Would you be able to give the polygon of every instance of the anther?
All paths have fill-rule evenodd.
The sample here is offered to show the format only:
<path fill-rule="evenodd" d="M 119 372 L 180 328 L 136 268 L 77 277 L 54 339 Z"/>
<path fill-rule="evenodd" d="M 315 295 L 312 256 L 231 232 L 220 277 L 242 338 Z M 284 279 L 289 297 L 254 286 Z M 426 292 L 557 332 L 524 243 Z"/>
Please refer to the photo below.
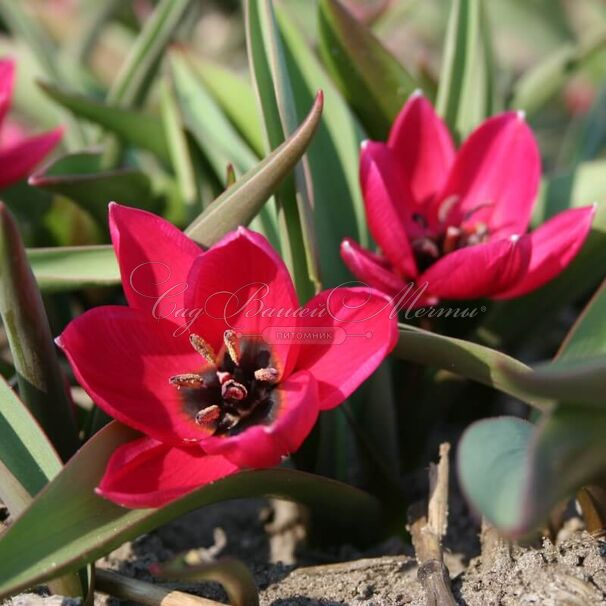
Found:
<path fill-rule="evenodd" d="M 230 357 L 236 366 L 238 366 L 240 361 L 240 351 L 238 338 L 236 332 L 232 330 L 226 330 L 224 333 L 224 342 L 228 353 Z"/>
<path fill-rule="evenodd" d="M 442 202 L 439 207 L 438 212 L 438 219 L 441 224 L 445 223 L 451 211 L 458 202 L 460 197 L 457 195 L 451 195 Z"/>
<path fill-rule="evenodd" d="M 462 233 L 460 229 L 454 226 L 449 226 L 446 231 L 443 246 L 443 251 L 445 255 L 455 250 L 459 242 Z"/>
<path fill-rule="evenodd" d="M 278 382 L 279 374 L 275 368 L 271 367 L 258 369 L 254 372 L 254 376 L 256 380 L 267 383 L 271 384 L 275 384 Z"/>
<path fill-rule="evenodd" d="M 205 384 L 203 378 L 199 375 L 191 373 L 187 373 L 170 377 L 169 380 L 170 383 L 180 389 L 184 387 L 195 389 L 200 388 Z"/>
<path fill-rule="evenodd" d="M 205 359 L 207 363 L 211 365 L 216 366 L 216 357 L 215 353 L 213 349 L 203 338 L 196 334 L 190 334 L 190 342 L 195 351 L 199 354 Z"/>
<path fill-rule="evenodd" d="M 246 398 L 248 394 L 246 387 L 233 379 L 229 379 L 224 383 L 222 384 L 221 391 L 222 397 L 226 400 L 236 401 L 240 401 Z"/>
<path fill-rule="evenodd" d="M 220 409 L 218 405 L 211 405 L 200 410 L 196 415 L 195 418 L 196 423 L 203 425 L 215 425 L 218 421 L 220 417 L 221 413 Z"/>

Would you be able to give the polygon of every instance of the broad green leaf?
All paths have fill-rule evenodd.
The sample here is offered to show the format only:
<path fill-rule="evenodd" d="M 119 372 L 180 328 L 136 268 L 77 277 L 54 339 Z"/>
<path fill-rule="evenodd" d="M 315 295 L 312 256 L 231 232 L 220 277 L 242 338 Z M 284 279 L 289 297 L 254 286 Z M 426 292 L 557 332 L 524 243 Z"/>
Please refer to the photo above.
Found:
<path fill-rule="evenodd" d="M 210 246 L 215 243 L 226 233 L 234 229 L 239 225 L 247 225 L 294 167 L 307 148 L 319 124 L 322 112 L 323 100 L 319 94 L 306 119 L 288 139 L 257 165 L 243 176 L 231 187 L 205 210 L 185 231 L 188 235 L 204 246 Z"/>
<path fill-rule="evenodd" d="M 521 109 L 530 114 L 535 113 L 545 105 L 562 87 L 573 74 L 580 69 L 594 56 L 606 48 L 606 29 L 603 28 L 599 31 L 595 32 L 585 40 L 577 44 L 567 44 L 562 46 L 524 74 L 515 85 L 511 106 L 516 109 Z"/>
<path fill-rule="evenodd" d="M 39 287 L 44 292 L 59 292 L 83 288 L 111 286 L 120 284 L 120 273 L 113 248 L 109 245 L 105 246 L 60 247 L 27 249 L 27 257 Z"/>
<path fill-rule="evenodd" d="M 359 184 L 359 147 L 365 136 L 360 126 L 301 34 L 299 25 L 294 22 L 287 11 L 280 9 L 278 4 L 277 15 L 289 76 L 292 84 L 298 116 L 302 119 L 317 90 L 324 90 L 326 100 L 321 125 L 307 153 L 307 157 L 313 178 L 314 219 L 323 287 L 337 286 L 352 279 L 336 251 L 344 237 L 352 237 L 364 245 L 368 245 L 369 239 L 366 217 Z"/>
<path fill-rule="evenodd" d="M 492 81 L 495 69 L 491 64 L 492 52 L 489 46 L 490 40 L 485 0 L 452 0 L 436 104 L 438 112 L 445 120 L 459 141 L 484 119 L 492 113 L 494 101 L 494 85 Z"/>
<path fill-rule="evenodd" d="M 230 499 L 257 496 L 269 496 L 294 500 L 310 507 L 313 512 L 329 520 L 334 531 L 347 529 L 349 538 L 354 533 L 362 540 L 372 537 L 380 523 L 380 510 L 375 500 L 354 488 L 317 476 L 284 469 L 242 472 L 199 489 L 161 509 L 145 509 L 131 510 L 120 507 L 96 495 L 94 489 L 103 474 L 107 460 L 117 447 L 133 439 L 136 433 L 114 422 L 100 431 L 73 457 L 63 470 L 11 527 L 0 538 L 0 599 L 93 561 L 124 543 L 198 507 Z"/>
<path fill-rule="evenodd" d="M 522 374 L 531 371 L 526 365 L 498 351 L 472 342 L 441 335 L 400 323 L 400 337 L 393 354 L 401 359 L 439 369 L 443 369 L 499 390 L 524 401 L 540 409 L 547 409 L 550 399 L 530 397 L 523 391 L 509 384 L 504 368 Z"/>
<path fill-rule="evenodd" d="M 193 67 L 214 99 L 220 106 L 232 123 L 237 129 L 257 156 L 262 157 L 264 150 L 263 135 L 261 130 L 254 91 L 250 83 L 221 65 L 193 55 L 190 58 Z"/>
<path fill-rule="evenodd" d="M 521 525 L 520 505 L 523 501 L 529 474 L 529 447 L 535 428 L 532 424 L 524 420 L 511 417 L 503 417 L 495 419 L 485 419 L 477 422 L 467 429 L 459 444 L 457 456 L 460 482 L 463 492 L 476 511 L 478 511 L 500 530 L 514 533 Z"/>
<path fill-rule="evenodd" d="M 458 466 L 462 489 L 474 507 L 502 532 L 513 537 L 525 535 L 538 527 L 547 517 L 553 508 L 582 486 L 602 476 L 606 469 L 606 413 L 596 413 L 595 407 L 559 406 L 542 420 L 537 427 L 519 419 L 512 418 L 488 419 L 475 423 L 465 432 L 459 445 Z"/>
<path fill-rule="evenodd" d="M 17 227 L 12 217 L 4 205 L 0 205 L 0 311 L 17 374 L 20 396 L 42 427 L 63 459 L 68 459 L 79 446 L 75 421 L 60 369 L 42 299 L 29 265 Z"/>
<path fill-rule="evenodd" d="M 162 124 L 157 117 L 144 112 L 125 109 L 115 105 L 97 101 L 86 96 L 71 92 L 53 84 L 47 83 L 39 83 L 39 85 L 46 94 L 58 103 L 80 117 L 90 121 L 112 132 L 124 142 L 150 151 L 166 164 L 170 163 L 170 155 L 165 133 Z"/>
<path fill-rule="evenodd" d="M 126 168 L 107 171 L 100 171 L 100 155 L 94 152 L 82 152 L 63 156 L 45 168 L 43 172 L 33 175 L 29 180 L 30 185 L 69 197 L 87 211 L 104 227 L 107 223 L 107 204 L 113 200 L 157 213 L 163 208 L 162 200 L 154 195 L 150 181 L 146 174 L 139 170 Z"/>
<path fill-rule="evenodd" d="M 295 129 L 298 121 L 293 91 L 271 0 L 246 0 L 245 9 L 248 52 L 251 71 L 260 103 L 269 147 L 275 150 Z M 318 262 L 313 221 L 311 192 L 312 182 L 307 163 L 304 157 L 302 162 L 295 167 L 294 178 L 289 176 L 275 194 L 282 253 L 292 275 L 301 300 L 309 300 L 319 288 Z"/>
<path fill-rule="evenodd" d="M 375 36 L 369 28 L 354 17 L 342 4 L 339 0 L 319 0 L 319 35 L 321 56 L 345 97 L 360 119 L 370 136 L 379 139 L 385 139 L 394 120 L 407 99 L 420 86 L 417 82 Z"/>
<path fill-rule="evenodd" d="M 188 10 L 194 4 L 193 0 L 160 0 L 153 13 L 147 21 L 132 47 L 130 54 L 123 65 L 107 95 L 107 102 L 111 105 L 115 104 L 126 107 L 132 107 L 138 104 L 145 93 L 151 76 L 155 71 L 165 49 L 173 37 L 178 27 Z"/>

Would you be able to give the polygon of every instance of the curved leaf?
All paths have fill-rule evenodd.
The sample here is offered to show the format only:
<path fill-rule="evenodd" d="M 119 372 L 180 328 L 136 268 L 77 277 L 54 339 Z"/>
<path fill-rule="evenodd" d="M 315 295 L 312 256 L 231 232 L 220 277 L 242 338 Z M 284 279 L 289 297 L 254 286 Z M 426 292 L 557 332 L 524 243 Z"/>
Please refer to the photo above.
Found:
<path fill-rule="evenodd" d="M 198 507 L 223 500 L 255 496 L 269 496 L 298 501 L 329 519 L 333 528 L 346 528 L 349 535 L 355 531 L 363 539 L 374 535 L 380 520 L 380 508 L 373 498 L 351 487 L 319 476 L 283 469 L 242 472 L 201 488 L 161 509 L 124 509 L 96 495 L 94 489 L 103 474 L 107 460 L 116 448 L 135 437 L 134 431 L 113 422 L 96 434 L 73 458 L 21 516 L 0 538 L 0 599 L 93 561 L 125 542 Z"/>
<path fill-rule="evenodd" d="M 393 354 L 402 359 L 412 362 L 446 370 L 499 390 L 541 409 L 547 409 L 551 401 L 547 398 L 531 397 L 523 390 L 516 387 L 510 383 L 506 371 L 522 374 L 530 372 L 530 368 L 517 360 L 498 351 L 472 342 L 441 335 L 400 323 L 400 337 Z"/>
<path fill-rule="evenodd" d="M 65 461 L 78 447 L 77 428 L 59 365 L 42 299 L 31 271 L 16 224 L 5 206 L 0 203 L 0 312 L 10 347 L 17 376 L 20 395 Z"/>
<path fill-rule="evenodd" d="M 322 114 L 323 102 L 322 94 L 318 94 L 308 116 L 289 138 L 237 181 L 234 185 L 218 198 L 187 228 L 186 233 L 195 240 L 204 246 L 210 246 L 216 242 L 226 233 L 234 229 L 239 225 L 247 225 L 290 173 L 305 152 L 318 126 Z"/>

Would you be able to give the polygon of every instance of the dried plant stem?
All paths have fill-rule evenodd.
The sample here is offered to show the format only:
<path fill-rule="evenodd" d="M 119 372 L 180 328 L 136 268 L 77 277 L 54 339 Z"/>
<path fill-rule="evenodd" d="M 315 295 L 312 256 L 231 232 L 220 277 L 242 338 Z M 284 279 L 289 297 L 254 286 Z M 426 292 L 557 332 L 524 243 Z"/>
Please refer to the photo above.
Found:
<path fill-rule="evenodd" d="M 489 523 L 485 518 L 482 518 L 481 536 L 482 556 L 482 568 L 485 570 L 492 570 L 500 559 L 511 560 L 511 545 L 509 541 L 501 536 L 496 528 Z"/>
<path fill-rule="evenodd" d="M 447 529 L 448 505 L 448 489 L 449 467 L 448 455 L 450 447 L 449 443 L 443 443 L 440 447 L 440 456 L 438 465 L 430 463 L 429 476 L 430 487 L 429 500 L 426 513 L 424 503 L 418 503 L 412 506 L 409 511 L 409 527 L 419 566 L 417 577 L 426 592 L 426 606 L 454 606 L 458 605 L 451 591 L 449 572 L 443 561 L 441 541 Z"/>
<path fill-rule="evenodd" d="M 133 579 L 105 570 L 97 569 L 95 577 L 97 590 L 123 600 L 132 600 L 150 606 L 225 606 L 221 603 L 213 600 L 162 587 L 146 582 Z"/>

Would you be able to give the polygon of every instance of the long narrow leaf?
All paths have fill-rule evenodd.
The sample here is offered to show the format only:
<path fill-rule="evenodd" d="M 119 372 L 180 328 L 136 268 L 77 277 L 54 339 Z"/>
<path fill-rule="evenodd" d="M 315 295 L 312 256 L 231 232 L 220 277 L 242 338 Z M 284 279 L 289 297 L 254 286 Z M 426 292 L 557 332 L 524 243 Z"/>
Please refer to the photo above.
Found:
<path fill-rule="evenodd" d="M 333 529 L 346 528 L 362 540 L 372 537 L 379 525 L 380 510 L 375 500 L 354 488 L 321 477 L 285 469 L 242 472 L 199 489 L 163 508 L 130 510 L 122 508 L 96 495 L 94 489 L 103 474 L 107 460 L 116 448 L 135 437 L 133 431 L 114 422 L 96 434 L 12 526 L 0 538 L 0 599 L 93 561 L 125 542 L 132 539 L 200 506 L 230 499 L 255 496 L 269 496 L 294 500 L 309 506 L 313 511 L 330 520 Z"/>
<path fill-rule="evenodd" d="M 70 457 L 77 448 L 78 443 L 76 426 L 55 350 L 41 296 L 30 268 L 16 224 L 5 206 L 0 204 L 0 311 L 8 339 L 17 375 L 20 396 L 30 409 L 64 460 Z"/>

